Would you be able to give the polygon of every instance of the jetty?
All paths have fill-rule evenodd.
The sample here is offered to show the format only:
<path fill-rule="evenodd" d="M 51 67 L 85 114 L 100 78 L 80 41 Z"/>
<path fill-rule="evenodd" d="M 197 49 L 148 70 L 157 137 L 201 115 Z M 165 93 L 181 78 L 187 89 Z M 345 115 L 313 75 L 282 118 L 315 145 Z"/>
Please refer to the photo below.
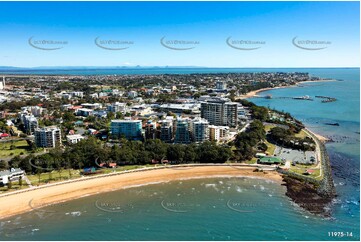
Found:
<path fill-rule="evenodd" d="M 325 103 L 337 101 L 337 99 L 332 97 L 326 96 L 314 96 L 317 98 L 324 99 L 320 102 Z"/>
<path fill-rule="evenodd" d="M 298 97 L 294 97 L 291 99 L 302 100 L 306 100 L 313 101 L 313 100 L 310 96 L 306 95 L 304 96 Z"/>

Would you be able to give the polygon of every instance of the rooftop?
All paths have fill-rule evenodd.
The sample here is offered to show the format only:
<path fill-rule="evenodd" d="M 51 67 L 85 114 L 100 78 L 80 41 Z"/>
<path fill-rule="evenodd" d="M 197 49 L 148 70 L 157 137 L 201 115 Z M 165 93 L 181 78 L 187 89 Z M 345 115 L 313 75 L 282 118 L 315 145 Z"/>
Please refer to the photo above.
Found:
<path fill-rule="evenodd" d="M 111 120 L 112 123 L 132 123 L 143 122 L 140 120 L 129 120 L 123 119 L 125 120 L 121 120 L 117 119 L 119 120 Z"/>

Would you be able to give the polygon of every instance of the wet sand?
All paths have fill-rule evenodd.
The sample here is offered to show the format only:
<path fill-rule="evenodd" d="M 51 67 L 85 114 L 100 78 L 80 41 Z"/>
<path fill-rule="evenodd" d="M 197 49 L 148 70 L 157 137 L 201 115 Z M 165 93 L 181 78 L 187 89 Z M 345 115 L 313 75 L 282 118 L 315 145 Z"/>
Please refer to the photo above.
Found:
<path fill-rule="evenodd" d="M 185 179 L 228 176 L 229 177 L 249 177 L 270 180 L 280 184 L 282 183 L 282 177 L 277 171 L 254 172 L 255 167 L 235 167 L 231 165 L 225 164 L 221 165 L 196 166 L 184 167 L 152 168 L 144 170 L 134 170 L 131 172 L 124 172 L 81 178 L 73 180 L 41 186 L 36 188 L 32 188 L 21 190 L 21 192 L 0 195 L 0 220 L 12 216 L 30 211 L 35 208 L 39 208 L 52 204 L 76 199 L 86 195 L 90 195 L 122 189 L 129 187 L 143 185 L 153 183 L 166 182 L 174 180 Z"/>

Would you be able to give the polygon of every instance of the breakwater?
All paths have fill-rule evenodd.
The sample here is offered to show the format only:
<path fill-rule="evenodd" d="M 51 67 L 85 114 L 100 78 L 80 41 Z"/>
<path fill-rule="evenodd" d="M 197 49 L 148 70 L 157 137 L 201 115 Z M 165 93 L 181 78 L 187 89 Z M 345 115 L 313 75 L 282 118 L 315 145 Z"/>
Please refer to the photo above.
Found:
<path fill-rule="evenodd" d="M 324 99 L 320 102 L 324 103 L 337 101 L 337 99 L 332 97 L 326 96 L 314 96 L 317 98 Z"/>
<path fill-rule="evenodd" d="M 284 179 L 285 185 L 287 189 L 286 195 L 288 196 L 296 203 L 301 207 L 312 213 L 319 214 L 325 216 L 331 216 L 330 209 L 329 211 L 328 206 L 336 195 L 335 187 L 333 181 L 331 167 L 329 157 L 325 146 L 312 132 L 308 132 L 310 136 L 314 139 L 319 149 L 321 166 L 320 171 L 321 177 L 317 178 L 305 176 L 288 170 L 278 169 L 279 172 L 284 175 Z"/>

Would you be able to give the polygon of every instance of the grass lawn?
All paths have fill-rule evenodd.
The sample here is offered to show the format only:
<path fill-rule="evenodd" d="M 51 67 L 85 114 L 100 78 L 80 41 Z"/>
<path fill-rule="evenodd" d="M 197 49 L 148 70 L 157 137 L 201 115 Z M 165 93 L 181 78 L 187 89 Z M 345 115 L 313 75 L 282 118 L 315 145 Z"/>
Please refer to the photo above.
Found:
<path fill-rule="evenodd" d="M 61 170 L 60 175 L 58 171 L 46 172 L 40 174 L 40 184 L 39 181 L 39 176 L 38 174 L 28 175 L 27 176 L 31 183 L 31 184 L 35 186 L 59 181 L 66 180 L 70 179 L 69 169 L 64 169 L 66 170 Z M 80 172 L 81 171 L 77 170 L 70 169 L 72 179 L 81 177 L 80 176 Z"/>
<path fill-rule="evenodd" d="M 19 140 L 21 141 L 16 141 L 0 142 L 0 157 L 8 157 L 15 156 L 23 154 L 27 154 L 30 152 L 30 148 L 26 140 Z M 13 146 L 14 144 L 15 148 L 11 150 L 10 147 L 12 144 Z"/>
<path fill-rule="evenodd" d="M 118 172 L 130 170 L 142 168 L 149 167 L 154 167 L 155 165 L 148 164 L 146 165 L 131 165 L 121 166 L 114 168 L 109 168 L 103 169 L 103 174 L 107 174 L 115 171 Z M 158 166 L 162 166 L 160 163 Z"/>
<path fill-rule="evenodd" d="M 272 128 L 276 127 L 276 125 L 272 125 L 269 124 L 264 126 L 266 128 L 264 128 L 266 132 L 269 132 Z"/>
<path fill-rule="evenodd" d="M 300 138 L 304 138 L 308 136 L 308 134 L 303 130 L 302 129 L 299 133 L 295 134 L 295 137 Z"/>
<path fill-rule="evenodd" d="M 310 166 L 298 164 L 296 166 L 292 166 L 290 167 L 290 171 L 303 175 L 304 172 L 309 169 L 314 170 L 314 172 L 313 173 L 309 175 L 304 175 L 306 176 L 315 178 L 320 179 L 323 177 L 318 177 L 320 174 L 320 169 L 316 168 L 312 167 L 314 166 Z"/>
<path fill-rule="evenodd" d="M 257 163 L 257 159 L 259 159 L 255 157 L 250 160 L 244 162 L 244 163 L 249 164 L 256 164 Z"/>
<path fill-rule="evenodd" d="M 273 144 L 268 142 L 269 141 L 265 141 L 266 145 L 267 145 L 267 149 L 266 152 L 271 156 L 273 156 L 276 148 L 276 145 Z"/>
<path fill-rule="evenodd" d="M 28 188 L 28 186 L 24 180 L 22 181 L 22 185 L 20 188 L 19 182 L 13 182 L 12 185 L 11 189 L 7 189 L 9 188 L 6 186 L 0 187 L 0 194 L 8 192 L 16 191 L 16 190 Z"/>
<path fill-rule="evenodd" d="M 32 185 L 36 186 L 37 185 L 42 185 L 44 184 L 57 182 L 70 179 L 81 178 L 81 173 L 80 175 L 81 170 L 76 170 L 70 169 L 71 174 L 71 178 L 69 173 L 69 169 L 64 169 L 66 170 L 61 170 L 60 175 L 59 172 L 55 170 L 51 172 L 45 172 L 40 174 L 40 183 L 39 180 L 39 175 L 37 174 L 29 175 L 27 176 L 29 179 Z M 127 170 L 131 170 L 140 168 L 149 167 L 154 167 L 154 165 L 134 165 L 120 166 L 113 169 L 111 168 L 104 168 L 100 174 L 108 174 L 114 172 L 114 171 L 119 172 Z"/>

